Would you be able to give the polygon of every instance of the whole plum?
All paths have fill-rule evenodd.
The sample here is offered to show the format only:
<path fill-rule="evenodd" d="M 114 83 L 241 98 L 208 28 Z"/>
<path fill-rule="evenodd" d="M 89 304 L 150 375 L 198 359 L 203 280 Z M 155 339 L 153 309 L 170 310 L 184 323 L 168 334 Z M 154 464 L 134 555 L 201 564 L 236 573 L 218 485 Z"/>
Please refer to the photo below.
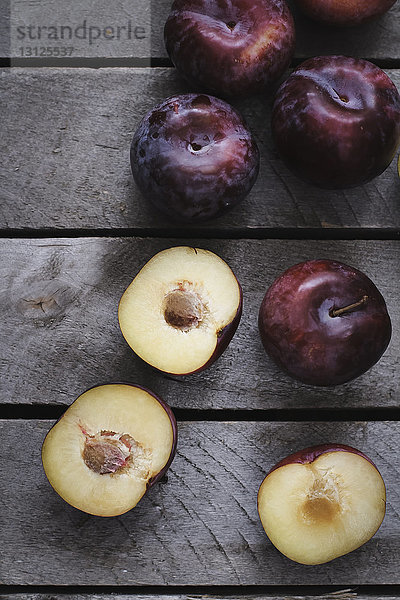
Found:
<path fill-rule="evenodd" d="M 400 97 L 395 85 L 381 69 L 365 60 L 341 56 L 322 56 L 310 59 L 301 64 L 280 87 L 275 98 L 272 116 L 272 133 L 278 152 L 289 168 L 299 177 L 320 187 L 336 189 L 352 187 L 366 183 L 383 172 L 393 159 L 400 141 Z"/>
<path fill-rule="evenodd" d="M 308 261 L 293 266 L 280 275 L 266 292 L 259 311 L 259 329 L 264 348 L 271 358 L 291 376 L 307 384 L 321 386 L 333 386 L 352 380 L 365 372 L 377 362 L 387 347 L 391 337 L 391 322 L 384 299 L 372 281 L 363 273 L 352 267 L 333 260 L 321 259 Z"/>
<path fill-rule="evenodd" d="M 280 77 L 288 66 L 294 51 L 295 35 L 293 19 L 285 0 L 230 0 L 226 1 L 206 0 L 175 0 L 164 29 L 164 36 L 167 52 L 178 71 L 196 88 L 223 96 L 246 96 L 261 92 L 274 81 Z"/>
<path fill-rule="evenodd" d="M 227 103 L 214 97 L 202 94 L 186 94 L 171 97 L 161 102 L 143 118 L 134 135 L 130 155 L 133 176 L 142 194 L 171 219 L 180 221 L 197 222 L 217 217 L 244 199 L 256 181 L 259 168 L 259 153 L 257 145 L 240 114 Z"/>

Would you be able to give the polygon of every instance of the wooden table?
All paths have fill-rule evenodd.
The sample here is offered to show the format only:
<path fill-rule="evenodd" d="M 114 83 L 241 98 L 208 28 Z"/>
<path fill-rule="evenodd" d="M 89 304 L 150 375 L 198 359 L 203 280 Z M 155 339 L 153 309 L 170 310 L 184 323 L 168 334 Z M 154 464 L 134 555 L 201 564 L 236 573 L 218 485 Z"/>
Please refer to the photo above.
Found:
<path fill-rule="evenodd" d="M 171 225 L 147 205 L 132 182 L 128 158 L 130 139 L 142 115 L 165 96 L 190 90 L 169 64 L 162 42 L 162 28 L 169 10 L 169 0 L 147 0 L 123 6 L 122 0 L 77 7 L 70 1 L 55 8 L 51 0 L 15 2 L 11 12 L 2 0 L 2 32 L 12 34 L 1 38 L 2 157 L 0 167 L 1 189 L 1 393 L 0 566 L 0 600 L 99 600 L 105 598 L 149 600 L 161 596 L 179 600 L 195 597 L 259 599 L 328 594 L 329 599 L 353 597 L 349 592 L 331 596 L 331 592 L 350 588 L 360 598 L 400 597 L 399 375 L 400 337 L 399 295 L 400 287 L 400 185 L 394 162 L 384 174 L 365 186 L 345 191 L 321 191 L 298 180 L 284 167 L 272 144 L 269 127 L 271 96 L 236 102 L 255 134 L 262 154 L 260 178 L 248 199 L 224 217 L 197 227 Z M 153 488 L 134 510 L 118 518 L 98 519 L 71 508 L 52 491 L 41 468 L 40 447 L 52 423 L 82 391 L 100 382 L 128 380 L 150 387 L 174 407 L 179 423 L 179 448 L 166 482 Z M 280 272 L 296 262 L 318 257 L 336 258 L 361 269 L 375 281 L 386 299 L 393 323 L 393 339 L 381 362 L 356 381 L 333 389 L 313 388 L 290 380 L 266 358 L 257 333 L 257 312 L 266 289 Z M 156 251 L 178 244 L 196 245 L 219 253 L 233 269 L 244 289 L 244 313 L 239 329 L 227 351 L 208 372 L 180 379 L 156 374 L 135 356 L 123 340 L 117 322 L 117 301 L 137 271 Z M 272 546 L 263 531 L 257 515 L 256 494 L 265 473 L 277 460 L 297 449 L 330 440 L 356 446 L 367 453 L 380 468 L 388 489 L 387 515 L 381 528 L 369 543 L 349 555 L 322 566 L 307 567 L 290 562 Z M 384 68 L 400 88 L 400 3 L 377 22 L 353 30 L 335 30 L 317 26 L 295 12 L 298 37 L 294 65 L 310 55 L 340 53 L 367 58 Z M 17 25 L 49 24 L 60 10 L 59 22 L 79 24 L 85 18 L 103 26 L 132 19 L 144 27 L 147 43 L 75 40 L 71 57 L 26 57 L 27 41 L 16 38 Z"/>

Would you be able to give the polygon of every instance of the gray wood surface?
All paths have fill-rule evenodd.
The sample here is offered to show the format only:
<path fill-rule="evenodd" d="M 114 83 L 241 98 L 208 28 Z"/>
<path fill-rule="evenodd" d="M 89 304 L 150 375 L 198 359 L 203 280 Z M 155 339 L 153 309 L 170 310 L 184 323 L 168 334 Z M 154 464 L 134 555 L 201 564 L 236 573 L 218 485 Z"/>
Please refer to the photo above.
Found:
<path fill-rule="evenodd" d="M 399 407 L 399 389 L 400 321 L 398 308 L 400 273 L 400 244 L 394 241 L 345 241 L 241 240 L 172 240 L 83 238 L 75 239 L 0 240 L 0 263 L 2 322 L 0 347 L 1 373 L 1 399 L 3 403 L 25 404 L 69 404 L 88 387 L 108 381 L 131 381 L 150 387 L 173 406 L 182 408 L 219 409 L 316 408 Z M 258 311 L 266 289 L 281 272 L 297 262 L 322 257 L 337 259 L 361 269 L 376 283 L 386 300 L 393 324 L 392 342 L 382 359 L 367 373 L 350 383 L 332 388 L 317 388 L 295 382 L 278 369 L 265 354 L 259 338 L 257 325 Z M 124 341 L 118 326 L 117 307 L 121 295 L 142 266 L 159 250 L 181 244 L 195 245 L 214 251 L 229 263 L 242 285 L 244 293 L 244 308 L 242 320 L 230 346 L 215 364 L 205 372 L 181 378 L 168 377 L 155 371 L 136 356 Z"/>
<path fill-rule="evenodd" d="M 10 40 L 3 34 L 0 48 L 1 56 L 21 57 L 21 49 L 29 46 L 38 47 L 73 46 L 72 58 L 96 58 L 167 57 L 163 41 L 163 29 L 171 4 L 171 0 L 118 0 L 110 4 L 107 0 L 80 3 L 69 1 L 42 0 L 38 1 L 26 0 L 1 0 L 0 7 L 3 16 L 1 34 L 9 25 L 10 31 Z M 400 7 L 398 3 L 384 16 L 372 23 L 356 28 L 330 28 L 313 22 L 303 16 L 294 8 L 294 2 L 289 2 L 295 19 L 297 36 L 296 57 L 338 53 L 379 59 L 392 58 L 400 58 L 399 34 L 400 26 Z M 70 26 L 73 30 L 83 24 L 86 19 L 87 27 L 86 34 L 81 30 L 69 40 L 69 33 L 65 30 L 64 39 L 54 40 L 54 33 L 43 29 L 39 41 L 37 27 L 62 26 Z M 117 26 L 128 27 L 131 22 L 131 34 L 125 28 L 117 37 Z M 134 30 L 138 25 L 140 29 L 140 39 L 136 39 Z M 33 26 L 30 39 L 26 27 Z M 104 29 L 109 27 L 115 28 L 104 35 Z M 24 27 L 25 37 L 17 28 Z M 56 37 L 62 38 L 59 28 Z M 92 28 L 91 32 L 89 40 L 89 28 Z M 46 38 L 50 32 L 50 39 Z"/>
<path fill-rule="evenodd" d="M 189 90 L 173 69 L 120 68 L 106 69 L 4 69 L 0 73 L 0 91 L 3 101 L 3 123 L 0 144 L 0 229 L 47 228 L 115 228 L 124 227 L 169 229 L 173 224 L 151 208 L 141 196 L 132 179 L 129 162 L 129 149 L 133 133 L 143 115 L 164 97 Z M 245 116 L 258 141 L 262 155 L 260 176 L 249 197 L 227 215 L 203 225 L 207 231 L 261 228 L 267 230 L 280 227 L 309 228 L 400 228 L 400 181 L 397 175 L 395 161 L 384 174 L 362 187 L 341 191 L 323 191 L 300 181 L 286 169 L 273 147 L 270 132 L 270 99 L 256 97 L 236 104 Z M 400 85 L 400 71 L 388 71 L 394 81 Z"/>
<path fill-rule="evenodd" d="M 400 551 L 399 486 L 397 453 L 400 442 L 400 423 L 250 423 L 224 423 L 196 422 L 180 424 L 178 452 L 168 475 L 168 481 L 151 489 L 134 510 L 118 518 L 93 517 L 70 507 L 50 488 L 41 466 L 40 446 L 51 425 L 49 421 L 20 421 L 0 422 L 1 455 L 7 476 L 0 479 L 2 550 L 0 582 L 11 585 L 218 585 L 320 584 L 349 587 L 359 584 L 399 584 L 398 556 Z M 296 449 L 332 440 L 361 448 L 377 465 L 385 481 L 388 497 L 386 518 L 373 540 L 354 552 L 324 565 L 309 567 L 290 562 L 273 547 L 264 533 L 257 514 L 256 499 L 258 488 L 267 470 L 281 458 Z"/>

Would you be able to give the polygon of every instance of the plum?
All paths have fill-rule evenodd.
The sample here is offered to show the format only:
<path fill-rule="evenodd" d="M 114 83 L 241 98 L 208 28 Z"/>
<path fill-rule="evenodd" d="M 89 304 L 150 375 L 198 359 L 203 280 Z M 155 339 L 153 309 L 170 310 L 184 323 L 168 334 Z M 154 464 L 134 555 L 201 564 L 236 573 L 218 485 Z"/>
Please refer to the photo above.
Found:
<path fill-rule="evenodd" d="M 122 334 L 134 352 L 149 364 L 161 371 L 176 375 L 184 375 L 205 370 L 225 351 L 239 324 L 242 312 L 243 297 L 241 287 L 230 267 L 217 255 L 204 249 L 181 246 L 163 250 L 151 258 L 133 280 L 121 298 L 118 314 Z"/>
<path fill-rule="evenodd" d="M 384 299 L 372 281 L 363 273 L 352 267 L 333 260 L 321 259 L 304 262 L 293 266 L 280 275 L 266 292 L 259 311 L 259 329 L 264 348 L 271 358 L 290 375 L 307 384 L 321 386 L 333 386 L 352 380 L 365 372 L 378 361 L 388 346 L 391 336 L 391 322 Z"/>
<path fill-rule="evenodd" d="M 93 387 L 79 396 L 47 434 L 42 447 L 42 460 L 45 473 L 54 490 L 70 505 L 90 514 L 107 517 L 123 514 L 135 506 L 150 487 L 164 476 L 174 458 L 177 442 L 177 424 L 172 410 L 161 398 L 142 386 L 126 383 L 111 383 Z"/>
<path fill-rule="evenodd" d="M 386 491 L 384 481 L 377 468 L 365 454 L 355 448 L 341 444 L 329 443 L 304 449 L 286 457 L 270 470 L 260 487 L 258 495 L 258 512 L 265 531 L 273 544 L 287 557 L 302 564 L 313 565 L 327 562 L 352 551 L 368 541 L 376 532 L 384 519 L 386 506 Z"/>
<path fill-rule="evenodd" d="M 240 114 L 227 103 L 214 97 L 202 94 L 186 94 L 173 96 L 161 102 L 143 118 L 134 135 L 130 155 L 133 176 L 143 195 L 172 220 L 191 222 L 203 221 L 220 215 L 244 199 L 256 181 L 259 168 L 259 151 L 256 143 Z"/>
<path fill-rule="evenodd" d="M 400 96 L 394 84 L 382 70 L 368 61 L 341 56 L 323 56 L 310 59 L 301 64 L 282 85 L 277 92 L 272 113 L 272 133 L 278 152 L 287 165 L 297 176 L 322 188 L 347 188 L 363 184 L 382 173 L 392 161 L 400 141 Z"/>
<path fill-rule="evenodd" d="M 288 66 L 294 51 L 295 35 L 293 19 L 284 0 L 230 0 L 226 2 L 217 2 L 213 0 L 174 0 L 164 31 L 166 49 L 172 61 L 181 74 L 198 89 L 211 92 L 223 96 L 245 96 L 261 92 L 273 82 L 279 78 Z"/>

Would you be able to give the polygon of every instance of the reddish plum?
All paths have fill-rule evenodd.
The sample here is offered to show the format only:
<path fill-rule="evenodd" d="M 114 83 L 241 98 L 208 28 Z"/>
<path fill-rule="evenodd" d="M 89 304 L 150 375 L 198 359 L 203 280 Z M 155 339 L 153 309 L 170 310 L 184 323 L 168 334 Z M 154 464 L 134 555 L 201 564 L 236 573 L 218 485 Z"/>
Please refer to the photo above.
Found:
<path fill-rule="evenodd" d="M 166 49 L 173 63 L 183 76 L 194 86 L 224 96 L 244 96 L 260 92 L 272 82 L 278 79 L 289 65 L 294 50 L 295 34 L 292 16 L 284 0 L 229 0 L 225 2 L 213 0 L 175 0 L 164 30 Z"/>
<path fill-rule="evenodd" d="M 143 195 L 171 219 L 190 222 L 198 222 L 218 216 L 244 199 L 256 181 L 259 168 L 259 152 L 255 141 L 239 113 L 224 101 L 204 94 L 175 95 L 163 101 L 143 118 L 134 136 L 131 147 L 131 165 L 134 178 Z"/>
<path fill-rule="evenodd" d="M 378 361 L 387 347 L 391 336 L 391 323 L 384 299 L 374 284 L 366 275 L 354 268 L 332 260 L 312 260 L 291 267 L 276 279 L 265 295 L 259 313 L 259 330 L 265 350 L 276 363 L 292 376 L 307 384 L 322 386 L 333 386 L 352 380 L 365 372 Z"/>
<path fill-rule="evenodd" d="M 382 70 L 368 61 L 341 56 L 314 57 L 302 63 L 282 85 L 277 92 L 272 115 L 272 133 L 279 153 L 289 168 L 301 178 L 323 188 L 345 188 L 360 185 L 381 174 L 392 161 L 400 141 L 400 96 L 394 84 Z"/>

